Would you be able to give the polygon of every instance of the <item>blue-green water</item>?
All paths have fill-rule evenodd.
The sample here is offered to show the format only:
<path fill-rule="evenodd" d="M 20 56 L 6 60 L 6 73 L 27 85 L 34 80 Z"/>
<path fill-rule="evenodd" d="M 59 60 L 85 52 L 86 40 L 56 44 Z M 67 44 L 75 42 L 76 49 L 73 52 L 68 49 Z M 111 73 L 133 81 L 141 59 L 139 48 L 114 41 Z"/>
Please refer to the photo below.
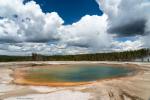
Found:
<path fill-rule="evenodd" d="M 75 65 L 73 66 L 58 67 L 40 68 L 33 68 L 27 71 L 27 73 L 25 77 L 24 78 L 31 81 L 38 82 L 85 82 L 97 80 L 108 78 L 118 77 L 122 76 L 126 76 L 128 73 L 134 71 L 128 68 L 120 67 L 103 66 L 97 65 L 81 65 L 75 66 Z"/>

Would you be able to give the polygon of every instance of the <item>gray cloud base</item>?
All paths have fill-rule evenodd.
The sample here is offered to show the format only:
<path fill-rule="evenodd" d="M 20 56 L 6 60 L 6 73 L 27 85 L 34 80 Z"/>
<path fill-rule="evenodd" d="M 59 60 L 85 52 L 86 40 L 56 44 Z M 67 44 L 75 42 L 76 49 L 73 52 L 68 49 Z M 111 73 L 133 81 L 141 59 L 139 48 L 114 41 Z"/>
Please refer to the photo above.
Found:
<path fill-rule="evenodd" d="M 97 1 L 101 7 L 101 8 L 108 16 L 109 29 L 108 32 L 114 34 L 118 34 L 118 36 L 128 36 L 143 35 L 147 34 L 146 30 L 147 26 L 150 26 L 150 24 L 147 24 L 147 23 L 150 19 L 150 10 L 147 10 L 150 8 L 150 4 L 149 0 L 97 0 Z"/>

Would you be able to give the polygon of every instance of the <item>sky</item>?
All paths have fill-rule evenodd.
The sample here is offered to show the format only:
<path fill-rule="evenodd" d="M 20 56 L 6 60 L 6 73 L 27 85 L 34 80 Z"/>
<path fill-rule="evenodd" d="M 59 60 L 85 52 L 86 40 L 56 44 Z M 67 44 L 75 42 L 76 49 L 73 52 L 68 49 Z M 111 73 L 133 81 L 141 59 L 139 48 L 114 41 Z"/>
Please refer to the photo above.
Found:
<path fill-rule="evenodd" d="M 62 19 L 64 20 L 64 24 L 71 24 L 80 20 L 81 17 L 87 15 L 87 14 L 90 15 L 102 15 L 102 11 L 100 11 L 99 6 L 96 2 L 95 0 L 35 0 L 35 2 L 37 2 L 40 6 L 43 12 L 57 12 Z M 26 3 L 27 2 L 32 0 L 25 0 L 24 3 Z"/>
<path fill-rule="evenodd" d="M 143 48 L 150 48 L 150 44 L 149 40 L 150 36 L 150 0 L 88 0 L 0 0 L 0 51 L 0 55 L 30 55 L 32 52 L 37 53 L 49 55 L 58 55 L 73 54 L 94 53 L 109 52 L 116 51 L 137 50 Z"/>

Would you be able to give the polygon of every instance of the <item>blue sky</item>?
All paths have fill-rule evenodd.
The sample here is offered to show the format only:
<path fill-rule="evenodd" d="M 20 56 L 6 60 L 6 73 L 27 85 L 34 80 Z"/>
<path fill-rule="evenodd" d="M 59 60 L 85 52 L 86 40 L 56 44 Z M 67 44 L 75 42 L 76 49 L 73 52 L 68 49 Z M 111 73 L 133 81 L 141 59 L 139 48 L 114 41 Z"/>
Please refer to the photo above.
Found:
<path fill-rule="evenodd" d="M 45 12 L 57 12 L 63 19 L 65 23 L 63 24 L 71 24 L 80 20 L 80 18 L 86 15 L 102 15 L 102 11 L 100 11 L 99 6 L 96 2 L 95 0 L 33 0 L 35 1 L 40 5 L 44 13 Z M 31 0 L 25 0 L 25 2 L 29 1 Z"/>

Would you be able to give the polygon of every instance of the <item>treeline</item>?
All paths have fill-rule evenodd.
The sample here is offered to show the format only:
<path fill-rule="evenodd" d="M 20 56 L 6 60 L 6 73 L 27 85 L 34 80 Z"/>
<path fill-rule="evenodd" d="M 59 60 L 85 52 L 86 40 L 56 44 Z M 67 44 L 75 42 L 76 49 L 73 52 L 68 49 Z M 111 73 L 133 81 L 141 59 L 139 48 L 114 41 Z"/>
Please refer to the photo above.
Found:
<path fill-rule="evenodd" d="M 1 55 L 0 58 L 0 62 L 6 62 L 19 61 L 32 61 L 33 60 L 31 56 L 13 56 Z"/>
<path fill-rule="evenodd" d="M 71 55 L 59 55 L 47 56 L 34 53 L 33 52 L 32 56 L 0 56 L 0 62 L 17 61 L 133 61 L 137 58 L 141 58 L 141 59 L 145 57 L 150 55 L 150 50 L 148 49 L 142 49 L 138 50 L 130 51 L 118 52 L 104 53 L 88 54 Z"/>

